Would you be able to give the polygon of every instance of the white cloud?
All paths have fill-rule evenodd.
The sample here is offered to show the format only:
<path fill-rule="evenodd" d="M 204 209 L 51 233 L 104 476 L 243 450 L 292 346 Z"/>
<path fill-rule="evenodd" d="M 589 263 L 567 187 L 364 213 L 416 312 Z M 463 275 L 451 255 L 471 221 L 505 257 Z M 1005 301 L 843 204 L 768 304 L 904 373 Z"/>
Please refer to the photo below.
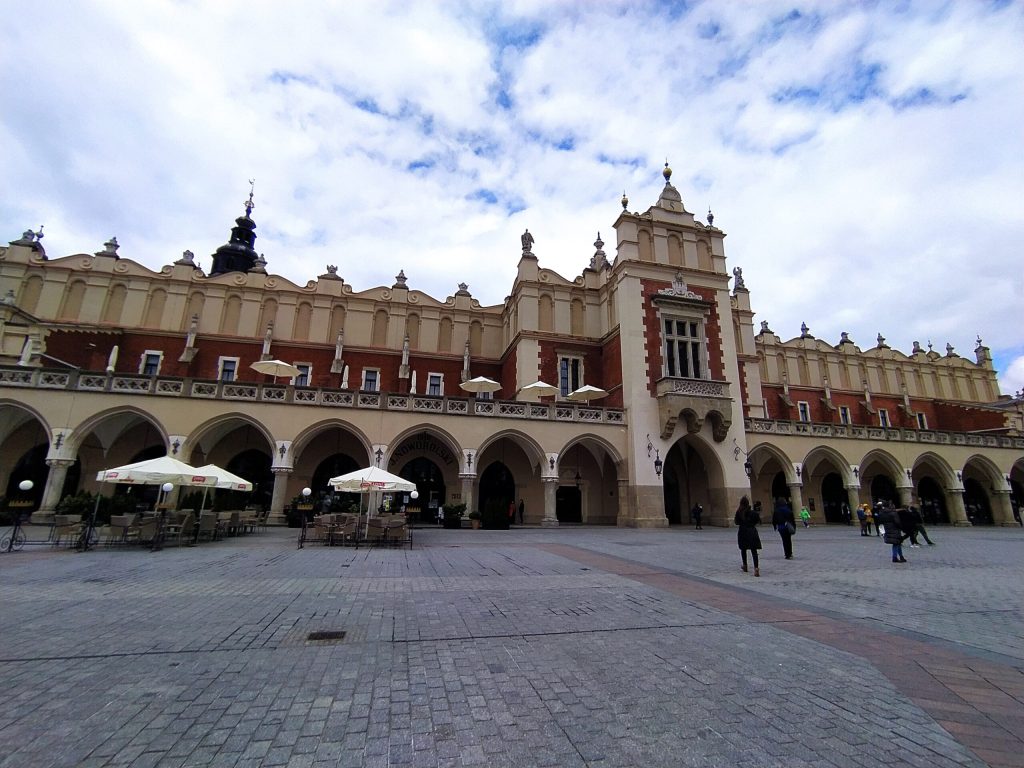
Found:
<path fill-rule="evenodd" d="M 588 262 L 598 230 L 612 255 L 619 196 L 626 190 L 635 211 L 657 199 L 666 155 L 685 202 L 701 217 L 710 205 L 724 230 L 730 266 L 741 265 L 758 316 L 787 338 L 806 320 L 817 336 L 835 342 L 843 329 L 865 347 L 880 333 L 906 352 L 914 339 L 969 353 L 979 332 L 998 357 L 1024 346 L 1019 315 L 1024 293 L 1018 244 L 1024 241 L 1024 48 L 1024 15 L 1019 5 L 952 4 L 942 10 L 804 2 L 798 18 L 785 3 L 701 3 L 677 16 L 660 7 L 638 12 L 632 5 L 519 3 L 494 6 L 235 3 L 32 4 L 0 50 L 0 89 L 18 95 L 0 115 L 0 238 L 45 222 L 50 255 L 95 251 L 115 233 L 125 255 L 157 269 L 191 248 L 203 262 L 224 241 L 255 176 L 257 243 L 273 270 L 302 285 L 332 263 L 357 290 L 389 283 L 404 268 L 413 288 L 444 298 L 463 280 L 484 304 L 500 303 L 512 285 L 522 229 L 530 227 L 542 265 L 573 278 Z"/>
<path fill-rule="evenodd" d="M 1024 355 L 1020 355 L 1011 361 L 1004 372 L 1000 375 L 999 380 L 1001 391 L 1007 394 L 1013 394 L 1018 392 L 1024 390 Z"/>

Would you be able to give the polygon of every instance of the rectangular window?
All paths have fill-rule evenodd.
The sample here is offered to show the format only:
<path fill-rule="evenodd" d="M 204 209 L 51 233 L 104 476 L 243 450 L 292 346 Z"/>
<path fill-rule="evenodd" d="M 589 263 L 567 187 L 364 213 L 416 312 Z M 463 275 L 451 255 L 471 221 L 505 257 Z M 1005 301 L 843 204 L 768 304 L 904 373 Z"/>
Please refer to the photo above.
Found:
<path fill-rule="evenodd" d="M 839 408 L 840 420 L 843 425 L 851 425 L 851 414 L 849 406 L 840 406 Z"/>
<path fill-rule="evenodd" d="M 140 374 L 147 376 L 155 376 L 159 374 L 163 353 L 159 351 L 146 350 L 143 354 L 140 364 Z"/>
<path fill-rule="evenodd" d="M 362 390 L 368 392 L 377 392 L 379 389 L 379 369 L 371 369 L 367 368 L 363 370 Z"/>
<path fill-rule="evenodd" d="M 583 380 L 583 362 L 582 358 L 567 356 L 559 356 L 559 387 L 561 396 L 564 397 L 582 386 Z"/>
<path fill-rule="evenodd" d="M 802 422 L 810 422 L 811 419 L 809 403 L 805 401 L 798 401 L 799 420 Z"/>
<path fill-rule="evenodd" d="M 885 409 L 880 408 L 878 411 L 879 419 L 880 426 L 884 428 L 888 428 L 892 425 L 890 423 L 888 411 Z"/>
<path fill-rule="evenodd" d="M 312 368 L 312 364 L 295 362 L 294 365 L 299 369 L 299 373 L 293 380 L 293 385 L 297 387 L 310 387 Z"/>
<path fill-rule="evenodd" d="M 927 430 L 928 428 L 926 415 L 924 413 L 918 412 L 916 416 L 918 428 L 922 430 Z"/>
<path fill-rule="evenodd" d="M 235 380 L 239 358 L 226 357 L 220 357 L 218 365 L 218 380 L 225 382 L 230 382 Z"/>
<path fill-rule="evenodd" d="M 443 396 L 443 374 L 437 373 L 428 373 L 427 389 L 426 394 L 436 396 Z"/>
<path fill-rule="evenodd" d="M 704 345 L 703 330 L 703 323 L 699 321 L 665 318 L 664 326 L 665 375 L 670 377 L 691 378 L 697 379 L 704 378 L 704 371 L 702 350 Z"/>

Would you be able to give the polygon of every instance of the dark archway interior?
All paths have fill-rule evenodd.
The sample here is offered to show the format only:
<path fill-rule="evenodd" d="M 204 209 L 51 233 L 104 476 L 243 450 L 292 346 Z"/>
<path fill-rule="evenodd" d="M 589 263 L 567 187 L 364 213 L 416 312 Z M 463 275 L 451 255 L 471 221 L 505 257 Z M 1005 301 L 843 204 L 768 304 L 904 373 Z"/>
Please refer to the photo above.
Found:
<path fill-rule="evenodd" d="M 974 525 L 992 525 L 994 521 L 988 496 L 980 482 L 973 478 L 964 478 L 964 502 L 968 520 Z"/>
<path fill-rule="evenodd" d="M 698 503 L 703 505 L 706 510 L 710 508 L 707 473 L 704 461 L 695 448 L 684 441 L 676 442 L 666 455 L 663 467 L 663 493 L 665 514 L 670 525 L 688 523 L 690 510 Z"/>
<path fill-rule="evenodd" d="M 580 489 L 574 486 L 560 486 L 556 491 L 556 517 L 560 523 L 582 523 L 582 497 Z"/>
<path fill-rule="evenodd" d="M 786 477 L 784 472 L 780 471 L 775 474 L 772 482 L 772 486 L 771 490 L 772 498 L 769 504 L 764 506 L 773 509 L 776 501 L 780 499 L 786 499 L 788 503 L 791 499 L 791 495 L 789 487 L 786 481 Z M 800 510 L 794 510 L 797 512 Z"/>
<path fill-rule="evenodd" d="M 881 500 L 889 501 L 895 505 L 899 505 L 898 493 L 895 483 L 888 475 L 882 474 L 877 474 L 872 478 L 870 488 L 872 503 Z"/>
<path fill-rule="evenodd" d="M 337 453 L 320 462 L 312 476 L 311 483 L 312 497 L 316 502 L 320 511 L 342 512 L 343 508 L 352 505 L 358 507 L 360 500 L 360 494 L 350 493 L 335 493 L 328 484 L 331 478 L 350 473 L 359 469 L 359 465 L 355 459 L 347 454 Z"/>
<path fill-rule="evenodd" d="M 843 504 L 849 504 L 841 476 L 835 472 L 830 472 L 823 479 L 821 487 L 823 512 L 827 523 L 843 523 L 848 522 L 843 515 Z"/>
<path fill-rule="evenodd" d="M 37 510 L 40 506 L 49 469 L 45 462 L 48 451 L 48 445 L 43 443 L 37 445 L 25 453 L 18 461 L 13 468 L 6 488 L 5 497 L 8 502 L 31 502 L 31 506 L 19 507 L 23 514 Z M 33 484 L 33 488 L 27 492 L 19 489 L 19 483 L 29 479 Z"/>
<path fill-rule="evenodd" d="M 949 524 L 949 518 L 945 500 L 945 495 L 935 478 L 929 476 L 921 479 L 917 487 L 917 495 L 919 500 L 922 517 L 925 524 Z"/>
<path fill-rule="evenodd" d="M 416 484 L 419 497 L 415 501 L 411 500 L 407 503 L 412 507 L 411 516 L 412 521 L 435 522 L 438 518 L 438 511 L 445 505 L 446 493 L 446 487 L 443 473 L 435 462 L 425 457 L 418 457 L 407 462 L 397 474 L 401 477 Z"/>
<path fill-rule="evenodd" d="M 253 492 L 249 492 L 217 490 L 218 507 L 222 509 L 240 509 L 250 505 L 263 509 L 270 508 L 275 477 L 271 471 L 271 456 L 258 449 L 249 449 L 233 456 L 225 469 L 253 483 Z"/>
<path fill-rule="evenodd" d="M 479 486 L 481 519 L 483 528 L 509 528 L 509 523 L 507 512 L 509 505 L 513 503 L 515 498 L 515 480 L 511 472 L 503 462 L 495 461 L 488 466 L 482 474 Z"/>

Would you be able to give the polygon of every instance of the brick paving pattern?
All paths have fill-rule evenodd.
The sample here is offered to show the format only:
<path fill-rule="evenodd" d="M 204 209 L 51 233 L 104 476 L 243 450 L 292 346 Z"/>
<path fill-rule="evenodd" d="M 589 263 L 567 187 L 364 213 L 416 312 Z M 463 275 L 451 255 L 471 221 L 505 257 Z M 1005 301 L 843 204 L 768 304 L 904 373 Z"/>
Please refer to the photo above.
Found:
<path fill-rule="evenodd" d="M 763 529 L 762 579 L 740 572 L 734 530 L 522 529 L 505 532 L 418 529 L 414 550 L 295 549 L 294 531 L 281 530 L 180 550 L 105 549 L 81 554 L 37 548 L 0 558 L 0 766 L 608 766 L 1024 766 L 1024 531 L 935 529 L 936 547 L 907 550 L 908 566 L 893 566 L 881 541 L 839 526 L 798 531 L 795 560 L 785 561 L 774 533 Z M 310 631 L 343 630 L 342 640 L 309 641 Z"/>

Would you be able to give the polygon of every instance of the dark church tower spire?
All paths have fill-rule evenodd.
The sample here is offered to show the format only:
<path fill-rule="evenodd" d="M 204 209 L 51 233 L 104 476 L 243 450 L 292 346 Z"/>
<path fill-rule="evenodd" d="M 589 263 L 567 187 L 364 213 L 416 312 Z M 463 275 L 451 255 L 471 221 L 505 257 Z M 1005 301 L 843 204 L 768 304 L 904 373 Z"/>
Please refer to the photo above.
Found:
<path fill-rule="evenodd" d="M 213 256 L 213 265 L 209 276 L 214 276 L 230 272 L 248 272 L 252 270 L 258 257 L 254 247 L 256 237 L 255 230 L 256 226 L 250 217 L 251 211 L 255 207 L 253 201 L 254 181 L 250 180 L 251 189 L 249 197 L 245 204 L 245 216 L 236 219 L 236 225 L 232 228 L 229 242 L 217 249 Z"/>

